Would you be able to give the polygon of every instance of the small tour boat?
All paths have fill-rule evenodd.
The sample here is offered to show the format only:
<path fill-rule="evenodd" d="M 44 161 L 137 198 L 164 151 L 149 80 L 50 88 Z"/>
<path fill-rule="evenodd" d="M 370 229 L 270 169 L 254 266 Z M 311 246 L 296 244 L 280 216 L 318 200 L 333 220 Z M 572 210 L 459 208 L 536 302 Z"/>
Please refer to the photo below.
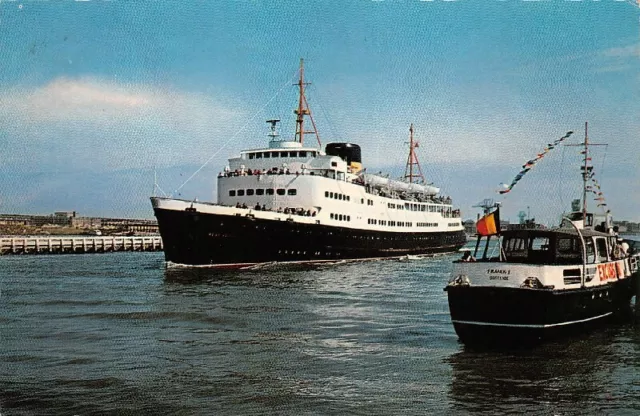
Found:
<path fill-rule="evenodd" d="M 533 226 L 500 231 L 499 204 L 478 221 L 478 238 L 473 253 L 467 252 L 454 264 L 450 280 L 446 288 L 452 322 L 460 340 L 468 345 L 489 344 L 501 345 L 530 343 L 585 329 L 589 326 L 607 321 L 618 314 L 629 311 L 632 297 L 638 293 L 639 263 L 640 253 L 636 252 L 632 242 L 623 240 L 616 235 L 609 210 L 600 216 L 587 212 L 588 181 L 592 178 L 592 168 L 589 164 L 589 141 L 585 128 L 585 138 L 583 144 L 584 164 L 582 168 L 583 192 L 582 208 L 565 217 L 559 227 L 547 229 Z M 493 236 L 499 238 L 499 244 L 488 245 Z"/>

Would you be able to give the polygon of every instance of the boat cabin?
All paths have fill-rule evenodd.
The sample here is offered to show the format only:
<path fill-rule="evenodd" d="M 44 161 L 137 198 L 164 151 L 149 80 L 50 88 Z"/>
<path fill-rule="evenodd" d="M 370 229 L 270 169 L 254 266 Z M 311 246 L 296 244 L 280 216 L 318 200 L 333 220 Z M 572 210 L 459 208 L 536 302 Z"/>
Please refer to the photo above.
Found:
<path fill-rule="evenodd" d="M 583 264 L 583 255 L 586 256 L 586 264 L 595 264 L 615 260 L 621 258 L 622 253 L 614 235 L 591 230 L 582 230 L 580 234 L 574 229 L 564 228 L 557 228 L 553 229 L 540 229 L 508 230 L 501 233 L 501 242 L 486 237 L 478 239 L 475 250 L 474 257 L 476 261 L 499 262 L 546 265 L 560 265 Z"/>

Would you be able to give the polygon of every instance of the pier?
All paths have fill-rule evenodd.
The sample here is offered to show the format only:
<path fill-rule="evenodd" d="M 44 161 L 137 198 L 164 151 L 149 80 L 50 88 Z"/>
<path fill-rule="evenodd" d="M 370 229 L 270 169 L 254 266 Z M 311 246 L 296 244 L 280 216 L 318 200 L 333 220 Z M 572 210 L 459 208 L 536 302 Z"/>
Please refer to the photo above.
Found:
<path fill-rule="evenodd" d="M 96 236 L 87 237 L 69 236 L 54 237 L 50 236 L 30 236 L 28 237 L 0 237 L 0 255 L 21 254 L 46 254 L 83 253 L 100 253 L 130 251 L 163 251 L 163 246 L 161 236 L 106 236 L 102 237 Z"/>

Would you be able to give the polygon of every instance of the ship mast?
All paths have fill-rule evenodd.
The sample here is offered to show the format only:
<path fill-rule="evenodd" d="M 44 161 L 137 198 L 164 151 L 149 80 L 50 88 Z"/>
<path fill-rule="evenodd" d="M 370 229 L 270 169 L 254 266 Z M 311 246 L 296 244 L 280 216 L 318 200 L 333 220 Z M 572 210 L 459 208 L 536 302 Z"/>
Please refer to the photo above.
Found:
<path fill-rule="evenodd" d="M 311 84 L 304 81 L 304 60 L 300 58 L 299 81 L 293 85 L 298 85 L 299 91 L 298 108 L 293 112 L 297 115 L 296 122 L 296 126 L 295 141 L 304 144 L 304 134 L 315 134 L 319 147 L 321 147 L 321 143 L 319 135 L 305 95 L 305 87 Z M 304 126 L 305 116 L 309 116 L 312 126 L 312 130 L 306 131 Z"/>
<path fill-rule="evenodd" d="M 585 148 L 581 152 L 584 157 L 583 164 L 581 167 L 583 180 L 582 205 L 582 213 L 583 223 L 586 228 L 587 222 L 587 203 L 588 181 L 591 179 L 592 175 L 593 166 L 590 166 L 589 162 L 592 158 L 589 155 L 589 148 L 592 146 L 605 146 L 608 144 L 593 143 L 589 142 L 588 131 L 588 122 L 585 122 L 585 135 L 584 142 L 579 144 L 569 144 L 565 146 L 579 146 Z"/>
<path fill-rule="evenodd" d="M 586 225 L 587 205 L 587 182 L 589 174 L 588 167 L 588 163 L 589 157 L 588 148 L 589 144 L 588 139 L 588 122 L 585 122 L 585 127 L 584 150 L 584 154 L 583 177 L 583 202 L 582 217 L 585 225 Z"/>
<path fill-rule="evenodd" d="M 410 129 L 409 154 L 405 170 L 404 178 L 409 179 L 409 183 L 414 183 L 413 178 L 420 178 L 425 183 L 425 179 L 415 152 L 415 148 L 419 148 L 419 143 L 414 140 L 413 132 L 414 133 L 413 125 L 411 122 Z M 417 166 L 418 173 L 414 173 L 414 165 Z"/>

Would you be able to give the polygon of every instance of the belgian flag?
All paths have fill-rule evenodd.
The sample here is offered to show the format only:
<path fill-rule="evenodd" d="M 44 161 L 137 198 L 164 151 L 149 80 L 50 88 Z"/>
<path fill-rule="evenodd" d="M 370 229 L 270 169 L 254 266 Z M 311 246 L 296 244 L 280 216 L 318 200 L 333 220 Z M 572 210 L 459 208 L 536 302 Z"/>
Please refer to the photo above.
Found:
<path fill-rule="evenodd" d="M 477 221 L 476 227 L 478 235 L 483 236 L 488 236 L 492 235 L 499 234 L 500 230 L 499 208 L 493 212 L 484 216 Z"/>

